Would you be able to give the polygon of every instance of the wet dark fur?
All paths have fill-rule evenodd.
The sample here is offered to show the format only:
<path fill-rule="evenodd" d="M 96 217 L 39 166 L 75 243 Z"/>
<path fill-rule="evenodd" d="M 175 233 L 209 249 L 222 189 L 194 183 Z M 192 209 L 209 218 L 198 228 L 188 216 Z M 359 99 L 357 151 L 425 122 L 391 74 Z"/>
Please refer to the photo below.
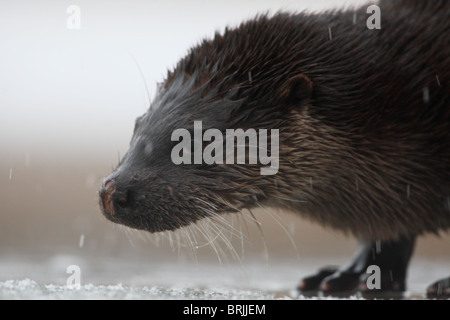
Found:
<path fill-rule="evenodd" d="M 450 227 L 450 99 L 449 95 L 450 67 L 450 1 L 405 1 L 381 2 L 381 30 L 369 30 L 366 26 L 366 5 L 362 9 L 320 14 L 277 14 L 272 17 L 263 15 L 205 41 L 193 48 L 168 75 L 147 113 L 138 118 L 130 149 L 107 181 L 114 179 L 115 189 L 126 193 L 127 204 L 114 204 L 114 212 L 103 209 L 104 214 L 112 221 L 153 232 L 176 229 L 215 213 L 221 213 L 262 206 L 289 209 L 319 223 L 368 240 L 410 237 L 427 232 L 437 233 Z M 275 176 L 261 176 L 258 165 L 174 165 L 170 157 L 172 147 L 171 134 L 177 128 L 193 128 L 193 120 L 203 120 L 203 128 L 263 128 L 280 130 L 280 170 Z"/>

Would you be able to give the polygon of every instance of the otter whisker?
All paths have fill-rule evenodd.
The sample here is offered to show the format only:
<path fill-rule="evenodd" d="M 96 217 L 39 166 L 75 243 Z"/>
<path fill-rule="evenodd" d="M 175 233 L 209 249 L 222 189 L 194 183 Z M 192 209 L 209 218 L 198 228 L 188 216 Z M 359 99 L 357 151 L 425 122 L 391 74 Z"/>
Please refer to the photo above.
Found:
<path fill-rule="evenodd" d="M 231 210 L 235 210 L 233 211 L 238 212 L 241 210 L 226 200 L 222 198 L 219 196 L 217 196 L 217 199 L 221 201 L 220 202 Z"/>
<path fill-rule="evenodd" d="M 157 233 L 164 236 L 164 238 L 169 238 L 169 242 L 170 242 L 170 238 L 172 238 L 173 246 L 171 246 L 171 249 L 179 256 L 181 255 L 181 251 L 183 248 L 187 250 L 189 252 L 189 256 L 195 258 L 193 254 L 189 251 L 193 250 L 192 248 L 191 241 L 190 237 L 187 234 L 187 230 L 185 230 L 189 227 L 185 227 L 172 231 L 168 231 L 160 233 Z"/>
<path fill-rule="evenodd" d="M 244 234 L 242 230 L 242 225 L 240 222 L 240 218 L 238 217 L 242 216 L 242 211 L 240 211 L 239 214 L 235 215 L 232 216 L 232 225 L 234 225 L 235 218 L 237 221 L 237 225 L 239 228 L 239 235 L 238 239 L 240 240 L 241 248 L 241 259 L 244 259 Z M 247 232 L 248 234 L 248 230 L 247 228 Z"/>
<path fill-rule="evenodd" d="M 149 237 L 149 236 L 147 232 L 141 230 L 131 229 L 131 231 L 135 236 L 136 237 L 141 240 L 141 241 L 146 242 L 151 239 Z M 158 245 L 158 243 L 155 244 Z"/>
<path fill-rule="evenodd" d="M 218 235 L 221 240 L 226 246 L 230 251 L 233 257 L 241 263 L 241 260 L 237 252 L 234 247 L 230 241 L 216 225 L 217 224 L 212 224 L 211 226 L 214 231 L 217 232 Z"/>
<path fill-rule="evenodd" d="M 146 91 L 147 97 L 149 101 L 149 105 L 151 108 L 151 100 L 150 93 L 148 88 L 148 84 L 147 83 L 143 72 L 134 56 L 132 55 L 130 51 L 127 50 L 127 52 L 132 59 L 136 65 L 140 73 L 142 80 L 143 80 Z"/>
<path fill-rule="evenodd" d="M 133 241 L 130 236 L 130 234 L 132 231 L 136 231 L 133 229 L 131 229 L 128 227 L 120 225 L 120 229 L 123 231 L 132 247 L 135 247 L 135 245 Z"/>
<path fill-rule="evenodd" d="M 193 224 L 193 228 L 194 226 L 204 237 L 207 242 L 206 242 L 202 244 L 197 244 L 196 249 L 197 249 L 208 246 L 209 245 L 214 246 L 214 244 L 215 240 L 220 236 L 217 234 L 213 237 L 212 238 L 208 231 L 207 233 L 206 231 L 207 230 L 200 228 L 204 226 L 201 224 Z M 208 219 L 207 217 L 206 219 Z"/>
<path fill-rule="evenodd" d="M 304 200 L 292 199 L 278 196 L 276 198 L 283 200 L 295 202 L 307 203 L 309 201 Z"/>
<path fill-rule="evenodd" d="M 292 237 L 287 229 L 280 220 L 279 220 L 262 205 L 259 201 L 255 201 L 261 209 L 275 221 L 282 229 L 285 233 L 289 239 L 295 250 L 297 257 L 300 258 L 298 250 L 296 245 Z"/>
<path fill-rule="evenodd" d="M 192 259 L 197 262 L 198 260 L 198 258 L 195 250 L 194 245 L 189 233 L 189 229 L 186 227 L 184 227 L 179 230 L 183 232 L 182 233 L 186 240 L 185 242 L 189 245 L 187 247 L 188 251 L 188 252 Z"/>
<path fill-rule="evenodd" d="M 234 227 L 233 225 L 219 214 L 207 208 L 201 207 L 199 208 L 208 214 L 213 218 L 217 220 L 216 223 L 219 223 L 231 232 L 236 235 L 239 235 L 241 232 L 235 228 Z"/>
<path fill-rule="evenodd" d="M 241 255 L 243 260 L 244 258 L 244 234 L 242 231 L 242 224 L 240 223 L 240 219 L 241 217 L 244 222 L 247 232 L 248 234 L 248 229 L 246 223 L 245 225 L 245 220 L 242 215 L 242 211 L 241 210 L 237 216 L 238 223 L 240 236 L 241 250 Z"/>
<path fill-rule="evenodd" d="M 153 234 L 140 230 L 130 229 L 129 231 L 138 238 L 142 241 L 146 242 L 150 242 L 155 246 L 159 247 L 160 243 L 160 235 L 158 234 Z"/>
<path fill-rule="evenodd" d="M 222 265 L 222 258 L 226 258 L 227 256 L 226 252 L 223 249 L 220 243 L 224 243 L 230 250 L 232 253 L 234 249 L 230 242 L 228 245 L 227 241 L 228 241 L 226 237 L 223 233 L 223 225 L 218 224 L 214 222 L 212 218 L 208 217 L 204 219 L 193 225 L 195 227 L 199 230 L 207 241 L 207 243 L 203 245 L 198 245 L 196 248 L 202 247 L 208 244 L 210 244 L 212 248 L 215 252 L 220 264 Z"/>
<path fill-rule="evenodd" d="M 153 238 L 156 243 L 157 246 L 160 246 L 163 240 L 163 237 L 164 233 L 156 233 Z"/>
<path fill-rule="evenodd" d="M 262 242 L 263 240 L 263 245 L 264 255 L 266 258 L 266 262 L 268 265 L 269 261 L 269 253 L 267 244 L 262 228 L 261 222 L 259 221 L 249 207 L 248 209 L 247 207 L 248 212 L 249 212 L 253 222 L 255 223 L 259 231 L 261 238 Z"/>
<path fill-rule="evenodd" d="M 217 247 L 219 260 L 222 266 L 222 258 L 225 259 L 227 258 L 227 255 L 224 249 L 221 244 L 223 241 L 221 237 L 220 232 L 216 231 L 218 230 L 218 225 L 210 218 L 209 217 L 206 221 L 206 227 L 208 231 L 208 233 L 216 234 L 217 236 L 217 240 L 213 243 L 218 246 Z M 219 226 L 222 227 L 224 226 Z"/>
<path fill-rule="evenodd" d="M 199 241 L 197 239 L 196 232 L 195 234 L 193 226 L 195 226 L 195 224 L 190 224 L 186 229 L 188 233 L 191 237 L 192 241 L 192 249 L 195 250 L 196 250 L 199 243 Z"/>
<path fill-rule="evenodd" d="M 172 234 L 170 231 L 168 234 L 169 242 L 171 249 L 174 250 L 174 243 L 173 241 Z"/>
<path fill-rule="evenodd" d="M 232 252 L 235 258 L 237 254 L 235 250 L 230 241 L 224 233 L 224 231 L 228 231 L 230 234 L 231 239 L 235 233 L 235 232 L 229 228 L 234 228 L 230 223 L 218 215 L 213 212 L 208 212 L 212 217 L 207 217 L 192 226 L 198 228 L 196 229 L 201 229 L 203 235 L 208 242 L 212 247 L 216 254 L 218 258 L 220 263 L 222 264 L 222 260 L 221 256 L 225 257 L 227 256 L 225 252 L 219 244 L 224 243 L 228 249 Z M 215 221 L 216 218 L 219 218 L 223 221 Z M 205 245 L 198 245 L 197 248 L 203 247 Z M 210 210 L 205 208 L 203 209 Z"/>
<path fill-rule="evenodd" d="M 218 235 L 214 238 L 212 238 L 212 237 L 209 230 L 202 224 L 199 225 L 195 224 L 194 225 L 204 236 L 208 241 L 205 245 L 208 245 L 208 243 L 215 253 L 218 259 L 221 266 L 222 266 L 222 262 L 221 255 L 219 251 L 220 248 L 217 247 L 215 241 L 217 239 Z M 220 251 L 223 253 L 223 252 L 221 249 Z"/>
<path fill-rule="evenodd" d="M 209 202 L 204 200 L 197 197 L 193 198 L 195 199 L 202 202 L 207 205 L 211 207 L 212 209 L 217 210 L 217 207 Z"/>
<path fill-rule="evenodd" d="M 181 249 L 180 236 L 179 232 L 173 232 L 174 235 L 176 240 L 176 243 L 177 253 L 179 257 L 181 253 Z"/>
<path fill-rule="evenodd" d="M 219 214 L 213 212 L 209 212 L 211 215 L 212 220 L 218 224 L 219 224 L 227 230 L 233 235 L 237 237 L 241 236 L 242 234 L 242 232 L 234 227 L 234 226 L 223 217 Z"/>
<path fill-rule="evenodd" d="M 220 239 L 226 246 L 229 250 L 230 251 L 233 258 L 238 261 L 244 274 L 245 274 L 247 278 L 247 273 L 243 266 L 242 262 L 243 258 L 243 245 L 244 237 L 241 229 L 240 236 L 242 247 L 242 256 L 240 256 L 234 247 L 232 243 L 232 241 L 233 233 L 230 233 L 230 239 L 227 238 L 226 235 L 222 233 L 222 230 L 219 230 L 217 224 L 213 223 L 212 219 L 208 218 L 209 226 L 212 230 L 212 231 L 217 233 L 219 236 L 218 240 Z M 233 225 L 234 217 L 233 215 L 232 217 L 233 221 L 232 219 L 231 225 Z M 222 248 L 220 252 L 223 252 Z M 227 255 L 224 256 L 227 257 Z M 234 230 L 234 225 L 233 228 Z"/>

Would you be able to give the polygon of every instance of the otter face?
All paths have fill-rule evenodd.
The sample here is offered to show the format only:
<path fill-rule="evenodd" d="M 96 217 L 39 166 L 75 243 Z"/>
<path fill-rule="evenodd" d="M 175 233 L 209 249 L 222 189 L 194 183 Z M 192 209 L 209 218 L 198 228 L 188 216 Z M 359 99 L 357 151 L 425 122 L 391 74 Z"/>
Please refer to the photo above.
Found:
<path fill-rule="evenodd" d="M 104 215 L 110 220 L 134 228 L 155 232 L 178 229 L 207 216 L 212 216 L 220 213 L 237 211 L 254 202 L 255 191 L 251 184 L 251 177 L 259 175 L 258 166 L 250 165 L 245 168 L 241 165 L 195 163 L 193 156 L 197 147 L 201 152 L 208 144 L 194 137 L 194 120 L 199 121 L 204 125 L 202 132 L 209 127 L 220 131 L 225 129 L 226 121 L 229 117 L 224 106 L 232 107 L 240 104 L 223 97 L 220 102 L 210 104 L 197 113 L 194 109 L 198 104 L 193 104 L 191 99 L 180 99 L 184 102 L 170 102 L 163 98 L 157 98 L 148 112 L 137 119 L 130 147 L 118 166 L 105 180 L 100 190 L 100 206 Z M 174 132 L 181 129 L 190 135 L 182 141 L 188 146 L 175 153 L 174 148 L 180 149 L 181 142 L 174 138 Z M 175 154 L 189 160 L 181 162 L 173 160 Z"/>
<path fill-rule="evenodd" d="M 232 48 L 241 46 L 247 40 L 239 32 L 248 33 L 238 29 L 192 49 L 191 53 L 179 63 L 158 92 L 148 112 L 137 119 L 130 147 L 118 166 L 104 181 L 99 193 L 101 210 L 109 220 L 134 228 L 155 232 L 179 229 L 203 218 L 254 207 L 270 198 L 270 186 L 274 186 L 275 175 L 263 175 L 261 169 L 270 165 L 265 161 L 250 161 L 250 150 L 244 157 L 245 161 L 227 161 L 229 156 L 226 135 L 230 129 L 240 129 L 246 133 L 250 130 L 258 135 L 256 144 L 249 138 L 247 143 L 256 150 L 271 150 L 266 155 L 270 157 L 273 148 L 271 130 L 279 130 L 281 149 L 284 140 L 293 140 L 284 136 L 283 127 L 292 120 L 287 109 L 298 105 L 304 106 L 310 95 L 312 86 L 308 78 L 296 70 L 280 74 L 280 65 L 275 65 L 273 73 L 267 70 L 267 64 L 264 60 L 256 64 L 265 69 L 258 70 L 254 60 L 245 58 L 237 64 L 241 51 Z M 222 161 L 205 161 L 203 150 L 211 150 L 212 144 L 227 151 Z M 262 130 L 266 130 L 266 148 L 259 147 Z M 196 161 L 196 151 L 203 155 L 200 161 Z M 210 129 L 214 132 L 213 137 L 204 134 Z M 196 132 L 201 122 L 200 139 Z M 217 157 L 216 149 L 208 154 Z M 238 154 L 233 154 L 230 159 L 237 160 Z M 270 81 L 261 77 L 271 76 Z"/>
<path fill-rule="evenodd" d="M 254 181 L 260 179 L 259 165 L 218 164 L 194 161 L 194 152 L 203 150 L 211 143 L 196 137 L 194 125 L 201 121 L 200 135 L 210 127 L 219 132 L 225 132 L 231 118 L 231 112 L 242 104 L 238 101 L 224 95 L 218 101 L 205 103 L 199 92 L 191 94 L 183 88 L 190 83 L 185 83 L 181 87 L 177 85 L 159 94 L 148 112 L 137 119 L 130 147 L 118 166 L 105 180 L 100 190 L 100 206 L 104 215 L 110 220 L 133 228 L 156 232 L 176 229 L 194 222 L 206 216 L 213 216 L 220 213 L 237 211 L 245 207 L 254 205 L 255 197 L 261 196 L 260 192 L 252 185 Z M 174 133 L 181 129 L 188 134 L 182 142 Z M 187 94 L 178 98 L 171 95 L 174 90 L 179 95 Z M 182 156 L 185 161 L 180 163 L 174 156 Z"/>

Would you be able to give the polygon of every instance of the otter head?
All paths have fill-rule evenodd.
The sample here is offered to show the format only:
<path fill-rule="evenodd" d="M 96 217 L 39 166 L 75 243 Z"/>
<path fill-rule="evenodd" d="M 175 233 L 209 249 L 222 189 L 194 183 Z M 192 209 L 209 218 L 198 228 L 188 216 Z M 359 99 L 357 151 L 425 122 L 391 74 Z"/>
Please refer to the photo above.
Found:
<path fill-rule="evenodd" d="M 159 89 L 148 111 L 137 119 L 129 150 L 121 160 L 117 168 L 105 179 L 100 191 L 100 206 L 104 215 L 114 222 L 153 232 L 177 229 L 195 222 L 203 218 L 254 207 L 271 201 L 274 186 L 283 184 L 283 161 L 282 157 L 291 152 L 298 126 L 297 120 L 306 109 L 312 90 L 311 81 L 299 70 L 291 67 L 284 56 L 291 53 L 279 50 L 279 54 L 267 53 L 265 42 L 259 41 L 254 43 L 265 48 L 245 49 L 256 35 L 267 36 L 275 47 L 278 42 L 287 41 L 271 28 L 267 18 L 262 17 L 259 23 L 252 21 L 234 30 L 228 30 L 222 35 L 217 34 L 213 40 L 204 42 L 191 50 L 168 75 L 164 83 Z M 242 155 L 242 144 L 246 145 Z"/>

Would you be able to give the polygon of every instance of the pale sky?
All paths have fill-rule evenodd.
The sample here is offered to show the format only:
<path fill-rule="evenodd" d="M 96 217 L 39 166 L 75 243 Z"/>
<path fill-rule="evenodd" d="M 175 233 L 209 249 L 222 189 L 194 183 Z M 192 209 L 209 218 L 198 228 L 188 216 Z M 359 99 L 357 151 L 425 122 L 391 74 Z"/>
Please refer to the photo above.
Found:
<path fill-rule="evenodd" d="M 367 1 L 298 0 L 294 1 L 267 0 L 240 1 L 236 0 L 218 1 L 185 0 L 181 1 L 106 1 L 90 0 L 78 1 L 46 0 L 42 1 L 24 0 L 8 1 L 0 0 L 0 164 L 8 165 L 27 154 L 33 159 L 62 161 L 76 157 L 111 155 L 125 152 L 132 134 L 135 118 L 147 110 L 149 102 L 143 78 L 132 56 L 137 62 L 144 76 L 151 98 L 154 94 L 156 82 L 161 81 L 166 73 L 187 51 L 192 45 L 229 25 L 234 25 L 261 12 L 284 10 L 293 11 L 316 10 L 349 4 L 367 3 Z M 74 3 L 80 8 L 80 30 L 68 30 L 67 25 L 68 15 L 67 8 Z"/>

